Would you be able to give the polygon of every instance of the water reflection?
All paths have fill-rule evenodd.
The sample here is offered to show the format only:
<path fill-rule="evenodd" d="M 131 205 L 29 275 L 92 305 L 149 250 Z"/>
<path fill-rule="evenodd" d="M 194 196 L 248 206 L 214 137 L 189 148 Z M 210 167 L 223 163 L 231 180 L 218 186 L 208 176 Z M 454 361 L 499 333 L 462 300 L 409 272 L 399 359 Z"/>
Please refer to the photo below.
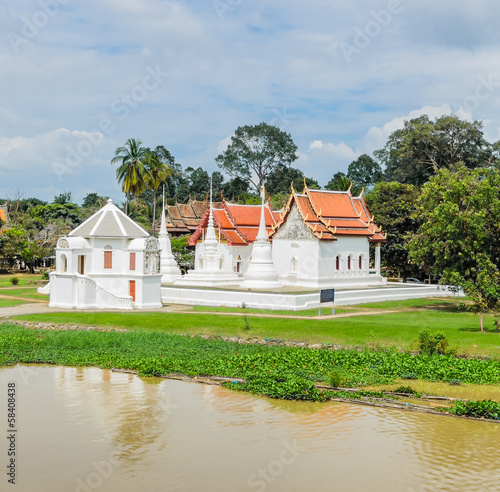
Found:
<path fill-rule="evenodd" d="M 135 376 L 92 368 L 48 367 L 41 366 L 25 386 L 19 379 L 20 454 L 19 490 L 28 492 L 151 491 L 305 491 L 396 491 L 411 492 L 461 490 L 474 491 L 497 490 L 500 476 L 495 457 L 500 450 L 500 425 L 423 414 L 336 403 L 318 404 L 270 400 L 227 390 L 221 387 L 150 378 L 142 379 Z M 14 368 L 0 369 L 0 386 L 4 395 L 7 382 L 16 379 Z"/>

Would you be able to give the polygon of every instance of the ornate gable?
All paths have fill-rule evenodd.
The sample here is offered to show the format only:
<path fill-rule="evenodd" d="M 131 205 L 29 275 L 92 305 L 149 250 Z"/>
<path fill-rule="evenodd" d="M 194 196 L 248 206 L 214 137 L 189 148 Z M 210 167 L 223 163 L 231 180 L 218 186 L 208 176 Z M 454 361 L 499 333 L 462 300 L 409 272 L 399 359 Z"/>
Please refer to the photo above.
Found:
<path fill-rule="evenodd" d="M 273 235 L 273 240 L 277 239 L 292 240 L 308 240 L 312 241 L 317 239 L 313 234 L 305 223 L 297 208 L 297 204 L 295 202 L 289 212 L 285 222 L 279 227 Z"/>

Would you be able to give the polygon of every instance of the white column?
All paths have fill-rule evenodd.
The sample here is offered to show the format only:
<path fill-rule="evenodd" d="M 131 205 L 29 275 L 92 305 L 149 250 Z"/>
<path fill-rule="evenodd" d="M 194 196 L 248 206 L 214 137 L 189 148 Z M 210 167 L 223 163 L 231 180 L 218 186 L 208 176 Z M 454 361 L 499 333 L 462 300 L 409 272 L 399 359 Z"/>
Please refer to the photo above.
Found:
<path fill-rule="evenodd" d="M 381 274 L 381 244 L 382 243 L 379 242 L 375 243 L 375 266 L 376 274 L 379 275 Z"/>

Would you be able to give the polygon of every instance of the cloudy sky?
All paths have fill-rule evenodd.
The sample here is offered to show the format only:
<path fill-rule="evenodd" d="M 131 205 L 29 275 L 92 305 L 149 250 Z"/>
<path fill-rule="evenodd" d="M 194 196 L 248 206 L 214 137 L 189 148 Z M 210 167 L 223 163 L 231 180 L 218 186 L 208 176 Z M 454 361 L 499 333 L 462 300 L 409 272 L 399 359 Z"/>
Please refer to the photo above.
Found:
<path fill-rule="evenodd" d="M 500 2 L 492 0 L 307 0 L 82 0 L 2 0 L 0 15 L 0 197 L 33 196 L 51 201 L 55 195 L 68 190 L 78 203 L 90 191 L 124 200 L 109 161 L 128 137 L 140 138 L 145 146 L 165 145 L 181 165 L 217 170 L 214 160 L 238 126 L 266 121 L 290 133 L 299 148 L 300 158 L 294 165 L 324 185 L 336 171 L 344 171 L 355 157 L 384 147 L 387 136 L 407 119 L 426 113 L 433 117 L 454 112 L 465 118 L 484 121 L 486 137 L 491 141 L 500 140 Z"/>

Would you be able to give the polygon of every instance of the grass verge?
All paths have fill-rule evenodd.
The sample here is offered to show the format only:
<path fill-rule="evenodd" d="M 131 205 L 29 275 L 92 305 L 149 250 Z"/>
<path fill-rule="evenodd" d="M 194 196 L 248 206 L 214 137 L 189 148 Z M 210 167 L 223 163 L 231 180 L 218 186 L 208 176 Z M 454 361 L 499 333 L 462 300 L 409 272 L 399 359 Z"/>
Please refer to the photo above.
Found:
<path fill-rule="evenodd" d="M 263 318 L 247 316 L 246 323 L 244 317 L 228 316 L 221 314 L 193 314 L 157 312 L 133 312 L 121 313 L 101 312 L 97 313 L 73 312 L 28 315 L 17 317 L 24 320 L 102 326 L 115 326 L 140 331 L 158 331 L 170 333 L 210 334 L 215 335 L 272 338 L 295 341 L 306 341 L 312 343 L 333 343 L 343 345 L 352 345 L 394 347 L 406 349 L 416 348 L 415 343 L 420 332 L 428 328 L 432 333 L 442 332 L 448 340 L 451 348 L 456 348 L 459 354 L 494 356 L 500 356 L 500 334 L 494 331 L 492 316 L 484 318 L 488 333 L 480 334 L 478 318 L 470 313 L 437 309 L 426 309 L 357 317 L 319 320 L 308 320 L 288 318 Z"/>

